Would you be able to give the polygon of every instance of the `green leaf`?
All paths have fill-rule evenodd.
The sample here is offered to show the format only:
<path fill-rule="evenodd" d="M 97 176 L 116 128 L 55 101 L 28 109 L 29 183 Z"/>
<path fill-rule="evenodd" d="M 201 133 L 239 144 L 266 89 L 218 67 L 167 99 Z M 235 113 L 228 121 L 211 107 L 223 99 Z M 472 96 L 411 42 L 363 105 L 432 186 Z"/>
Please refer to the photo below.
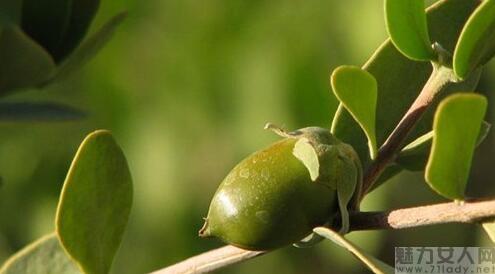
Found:
<path fill-rule="evenodd" d="M 433 137 L 433 131 L 432 131 L 420 137 L 402 149 L 397 158 L 395 162 L 405 169 L 412 171 L 421 171 L 425 169 L 429 154 Z M 480 131 L 477 138 L 476 145 L 477 146 L 481 144 L 488 134 L 491 127 L 491 125 L 484 120 L 481 125 Z"/>
<path fill-rule="evenodd" d="M 105 24 L 95 33 L 84 41 L 82 43 L 61 65 L 55 76 L 51 81 L 54 82 L 64 79 L 77 70 L 85 64 L 98 53 L 99 50 L 108 42 L 115 32 L 118 27 L 126 17 L 126 12 L 123 12 L 116 15 Z"/>
<path fill-rule="evenodd" d="M 0 26 L 6 25 L 9 24 L 17 24 L 19 21 L 20 16 L 21 18 L 22 1 L 18 0 L 0 0 Z"/>
<path fill-rule="evenodd" d="M 42 48 L 27 36 L 16 26 L 4 28 L 0 36 L 0 96 L 10 93 L 17 89 L 34 87 L 51 77 L 55 70 L 55 65 L 50 55 Z"/>
<path fill-rule="evenodd" d="M 481 4 L 470 17 L 461 33 L 454 53 L 453 62 L 454 73 L 460 78 L 464 78 L 470 74 L 473 70 L 489 61 L 495 53 L 495 0 L 484 0 Z"/>
<path fill-rule="evenodd" d="M 71 8 L 71 12 L 67 28 L 62 38 L 62 41 L 58 50 L 57 55 L 62 59 L 64 58 L 74 50 L 81 41 L 85 35 L 97 11 L 99 6 L 100 0 L 72 0 Z"/>
<path fill-rule="evenodd" d="M 363 263 L 374 273 L 381 274 L 390 274 L 394 273 L 394 268 L 388 265 L 374 257 L 368 254 L 362 250 L 346 239 L 338 233 L 328 228 L 324 227 L 316 227 L 313 231 L 318 234 L 332 241 L 342 247 L 346 249 L 359 259 Z"/>
<path fill-rule="evenodd" d="M 65 249 L 70 255 L 81 267 L 87 274 L 101 274 L 108 273 L 115 254 L 120 244 L 128 219 L 132 202 L 132 182 L 125 156 L 109 132 L 104 130 L 99 130 L 87 136 L 80 146 L 67 175 L 62 191 L 57 211 L 56 222 L 57 231 L 62 244 Z"/>
<path fill-rule="evenodd" d="M 385 14 L 387 30 L 393 43 L 402 54 L 413 60 L 425 61 L 435 59 L 435 54 L 432 48 L 429 36 L 426 16 L 424 4 L 424 0 L 385 0 Z"/>
<path fill-rule="evenodd" d="M 313 146 L 307 138 L 301 138 L 295 143 L 293 151 L 293 155 L 303 163 L 308 170 L 312 181 L 316 181 L 319 176 L 320 165 L 317 152 Z"/>
<path fill-rule="evenodd" d="M 489 133 L 491 128 L 491 124 L 485 121 L 482 121 L 482 122 L 479 134 L 478 134 L 476 142 L 476 146 L 478 146 L 485 140 Z"/>
<path fill-rule="evenodd" d="M 332 89 L 335 95 L 345 108 L 359 124 L 367 136 L 369 149 L 371 158 L 375 158 L 377 150 L 375 131 L 376 101 L 377 101 L 377 84 L 375 78 L 369 73 L 357 67 L 351 66 L 341 66 L 333 71 L 331 78 Z"/>
<path fill-rule="evenodd" d="M 85 117 L 85 113 L 79 110 L 69 106 L 55 103 L 40 103 L 18 102 L 9 102 L 1 103 L 0 101 L 0 121 L 13 121 L 17 122 L 26 121 L 68 121 L 81 119 Z"/>
<path fill-rule="evenodd" d="M 34 242 L 18 252 L 6 261 L 0 270 L 0 274 L 45 274 L 49 273 L 66 274 L 80 274 L 82 273 L 75 264 L 64 251 L 55 233 L 51 233 Z"/>
<path fill-rule="evenodd" d="M 431 131 L 419 137 L 415 140 L 402 149 L 402 150 L 397 157 L 398 158 L 394 161 L 401 166 L 401 167 L 411 171 L 419 171 L 424 170 L 427 161 L 431 146 L 433 135 L 433 131 Z"/>
<path fill-rule="evenodd" d="M 325 239 L 325 238 L 313 232 L 314 233 L 312 233 L 301 240 L 299 242 L 293 243 L 293 246 L 299 248 L 307 248 L 312 247 L 318 243 Z"/>
<path fill-rule="evenodd" d="M 350 160 L 351 159 L 343 158 L 335 164 L 341 166 L 337 166 L 337 172 L 341 173 L 337 182 L 337 192 L 339 209 L 341 217 L 341 221 L 342 225 L 341 230 L 342 233 L 347 233 L 349 229 L 349 216 L 348 207 L 354 205 L 349 205 L 357 190 L 358 182 L 361 178 L 358 178 L 359 175 L 355 163 Z"/>
<path fill-rule="evenodd" d="M 23 0 L 22 11 L 22 29 L 34 40 L 45 48 L 52 56 L 56 63 L 60 62 L 61 56 L 58 55 L 58 51 L 62 44 L 64 35 L 68 28 L 71 14 L 72 0 L 46 0 L 42 1 L 36 0 Z"/>
<path fill-rule="evenodd" d="M 487 103 L 486 98 L 480 95 L 474 94 L 455 94 L 445 99 L 439 106 L 435 115 L 433 143 L 425 174 L 426 180 L 433 189 L 443 196 L 452 199 L 463 199 L 471 164 L 472 157 L 483 118 L 485 114 Z"/>
<path fill-rule="evenodd" d="M 431 64 L 424 62 L 416 62 L 409 59 L 400 53 L 390 41 L 386 41 L 363 67 L 374 76 L 378 84 L 378 91 L 376 115 L 376 136 L 377 144 L 381 146 L 413 102 L 423 87 L 432 71 Z M 448 52 L 453 52 L 458 36 L 461 30 L 469 16 L 480 2 L 476 0 L 444 0 L 438 2 L 428 9 L 427 16 L 431 40 L 439 42 Z M 336 112 L 332 126 L 332 131 L 336 137 L 352 146 L 359 155 L 364 169 L 368 167 L 371 162 L 369 155 L 366 136 L 362 131 L 359 124 L 355 122 L 350 113 L 341 106 Z M 415 128 L 408 136 L 404 143 L 409 143 L 432 129 L 432 119 L 437 102 L 449 94 L 463 90 L 473 90 L 478 81 L 479 73 L 469 77 L 464 82 L 449 84 L 437 95 L 438 101 L 436 100 L 418 122 Z"/>
<path fill-rule="evenodd" d="M 495 243 L 495 220 L 491 219 L 493 220 L 490 220 L 486 221 L 481 224 L 483 228 L 488 235 L 491 241 Z"/>
<path fill-rule="evenodd" d="M 430 143 L 433 137 L 433 131 L 429 131 L 431 132 L 426 133 L 404 147 L 401 152 L 407 153 L 408 152 L 422 150 L 423 147 L 427 146 L 428 143 Z"/>

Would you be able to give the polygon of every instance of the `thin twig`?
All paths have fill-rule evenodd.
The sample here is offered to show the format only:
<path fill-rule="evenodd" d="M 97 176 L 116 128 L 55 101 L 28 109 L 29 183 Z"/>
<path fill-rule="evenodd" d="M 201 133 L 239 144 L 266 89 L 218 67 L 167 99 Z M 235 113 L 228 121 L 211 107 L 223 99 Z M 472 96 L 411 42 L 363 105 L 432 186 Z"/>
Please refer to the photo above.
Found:
<path fill-rule="evenodd" d="M 359 212 L 355 213 L 350 216 L 351 230 L 355 231 L 360 230 L 401 229 L 447 223 L 475 223 L 487 218 L 495 217 L 495 199 L 490 200 L 473 201 L 460 204 L 453 202 L 422 206 L 395 210 L 388 212 Z M 212 250 L 190 258 L 176 264 L 154 272 L 151 274 L 192 274 L 203 273 L 216 270 L 266 253 L 258 251 L 250 251 L 231 246 L 227 246 Z"/>
<path fill-rule="evenodd" d="M 244 261 L 249 259 L 267 253 L 262 251 L 252 251 L 246 250 L 229 245 L 212 250 L 190 258 L 171 266 L 153 272 L 150 274 L 182 274 L 205 273 L 239 262 Z"/>
<path fill-rule="evenodd" d="M 495 216 L 495 199 L 490 200 L 473 201 L 462 204 L 454 202 L 445 203 L 415 207 L 411 208 L 399 209 L 388 212 L 361 212 L 357 213 L 351 217 L 351 231 L 364 230 L 391 229 L 402 229 L 423 226 L 452 223 L 476 223 L 483 219 Z"/>
<path fill-rule="evenodd" d="M 454 79 L 451 69 L 433 64 L 433 71 L 430 77 L 420 93 L 403 117 L 378 151 L 377 156 L 366 171 L 365 171 L 363 179 L 363 197 L 371 190 L 376 180 L 390 162 L 392 162 L 404 144 L 405 140 L 424 113 L 434 100 L 435 96 L 441 91 L 443 87 Z"/>

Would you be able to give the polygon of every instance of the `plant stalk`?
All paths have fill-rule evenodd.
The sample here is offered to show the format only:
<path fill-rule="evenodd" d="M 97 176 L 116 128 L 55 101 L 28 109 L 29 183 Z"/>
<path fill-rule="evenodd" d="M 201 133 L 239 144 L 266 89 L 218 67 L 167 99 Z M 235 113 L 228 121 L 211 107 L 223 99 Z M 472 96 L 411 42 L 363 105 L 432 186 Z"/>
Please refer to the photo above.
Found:
<path fill-rule="evenodd" d="M 364 174 L 363 181 L 363 193 L 362 197 L 372 189 L 376 181 L 380 175 L 385 169 L 395 158 L 402 148 L 407 137 L 429 106 L 433 102 L 436 95 L 449 83 L 456 81 L 453 71 L 449 68 L 432 62 L 433 68 L 432 73 L 418 96 L 398 124 L 383 144 L 379 149 L 376 157 Z"/>

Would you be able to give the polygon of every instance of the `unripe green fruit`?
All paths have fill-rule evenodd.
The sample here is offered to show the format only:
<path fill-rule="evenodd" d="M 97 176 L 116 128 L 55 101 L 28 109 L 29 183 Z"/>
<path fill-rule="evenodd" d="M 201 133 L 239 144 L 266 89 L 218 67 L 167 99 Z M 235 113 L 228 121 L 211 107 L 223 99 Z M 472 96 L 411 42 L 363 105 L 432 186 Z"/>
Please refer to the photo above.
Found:
<path fill-rule="evenodd" d="M 339 157 L 347 157 L 346 152 L 350 147 L 342 143 L 332 136 L 328 130 L 317 128 L 307 128 L 291 133 L 281 132 L 286 138 L 266 148 L 251 155 L 238 164 L 227 176 L 219 187 L 213 198 L 204 227 L 200 231 L 200 237 L 215 236 L 227 243 L 246 249 L 257 250 L 266 250 L 276 248 L 296 242 L 300 240 L 311 233 L 313 228 L 327 223 L 339 210 L 335 178 L 341 172 L 335 162 L 340 161 Z M 306 142 L 315 148 L 316 160 L 328 168 L 325 173 L 315 174 L 310 173 L 311 168 L 298 155 L 295 149 L 299 142 Z"/>

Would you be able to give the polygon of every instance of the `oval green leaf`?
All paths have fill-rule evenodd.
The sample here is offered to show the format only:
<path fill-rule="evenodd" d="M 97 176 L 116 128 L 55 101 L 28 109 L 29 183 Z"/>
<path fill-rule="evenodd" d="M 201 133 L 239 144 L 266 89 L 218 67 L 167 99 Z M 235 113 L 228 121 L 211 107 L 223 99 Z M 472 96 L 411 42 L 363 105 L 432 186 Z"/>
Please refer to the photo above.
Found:
<path fill-rule="evenodd" d="M 71 11 L 69 21 L 66 29 L 62 37 L 61 42 L 56 54 L 62 59 L 71 53 L 77 46 L 81 41 L 85 35 L 97 11 L 99 6 L 100 0 L 72 0 L 71 7 Z"/>
<path fill-rule="evenodd" d="M 425 61 L 435 59 L 435 54 L 432 48 L 429 36 L 426 15 L 425 11 L 424 0 L 385 0 L 385 14 L 387 30 L 393 43 L 402 54 L 413 60 Z"/>
<path fill-rule="evenodd" d="M 7 260 L 0 270 L 0 274 L 44 274 L 48 273 L 67 274 L 80 274 L 82 273 L 74 262 L 71 260 L 62 247 L 55 233 L 53 233 L 43 237 L 22 249 Z"/>
<path fill-rule="evenodd" d="M 463 199 L 471 165 L 472 157 L 487 105 L 486 97 L 476 94 L 456 94 L 450 96 L 441 102 L 435 114 L 433 130 L 433 140 L 432 147 L 426 169 L 425 178 L 429 185 L 437 192 L 443 196 L 452 199 Z"/>
<path fill-rule="evenodd" d="M 52 76 L 55 70 L 55 65 L 50 55 L 40 46 L 20 30 L 20 28 L 12 25 L 3 29 L 0 35 L 0 97 L 19 89 L 33 87 L 40 84 Z"/>
<path fill-rule="evenodd" d="M 453 62 L 454 73 L 460 78 L 464 78 L 478 67 L 484 64 L 492 58 L 495 53 L 495 0 L 484 0 L 471 16 L 467 22 L 460 36 L 454 53 Z"/>
<path fill-rule="evenodd" d="M 80 146 L 67 175 L 62 191 L 57 211 L 56 222 L 57 231 L 61 242 L 64 248 L 87 274 L 103 274 L 108 273 L 115 254 L 120 244 L 128 219 L 132 202 L 132 180 L 124 154 L 109 132 L 104 130 L 99 130 L 87 136 Z"/>
<path fill-rule="evenodd" d="M 127 12 L 122 12 L 115 16 L 106 23 L 94 34 L 82 42 L 66 60 L 60 65 L 59 69 L 51 82 L 56 82 L 66 78 L 85 64 L 99 52 L 114 34 L 118 26 L 122 23 L 126 16 Z"/>
<path fill-rule="evenodd" d="M 377 99 L 377 83 L 374 77 L 368 72 L 358 67 L 350 66 L 341 66 L 334 70 L 331 76 L 331 84 L 334 94 L 344 107 L 352 116 L 366 134 L 368 141 L 369 152 L 372 159 L 375 158 L 377 150 L 375 130 L 376 105 Z"/>
<path fill-rule="evenodd" d="M 48 51 L 57 63 L 60 61 L 60 57 L 57 53 L 62 44 L 64 34 L 67 30 L 69 25 L 69 21 L 71 14 L 71 10 L 72 0 L 46 0 L 42 1 L 36 0 L 23 0 L 22 9 L 22 29 L 34 40 Z"/>
<path fill-rule="evenodd" d="M 336 232 L 328 228 L 324 227 L 318 227 L 314 229 L 315 233 L 328 239 L 332 241 L 338 245 L 346 249 L 354 255 L 363 263 L 374 273 L 379 274 L 390 274 L 394 273 L 394 268 L 388 265 L 376 258 L 368 254 L 343 237 L 343 236 Z"/>
<path fill-rule="evenodd" d="M 85 113 L 73 107 L 57 103 L 43 102 L 32 103 L 28 102 L 0 102 L 0 121 L 23 122 L 41 121 L 45 122 L 56 121 L 69 121 L 81 119 L 85 117 Z"/>

